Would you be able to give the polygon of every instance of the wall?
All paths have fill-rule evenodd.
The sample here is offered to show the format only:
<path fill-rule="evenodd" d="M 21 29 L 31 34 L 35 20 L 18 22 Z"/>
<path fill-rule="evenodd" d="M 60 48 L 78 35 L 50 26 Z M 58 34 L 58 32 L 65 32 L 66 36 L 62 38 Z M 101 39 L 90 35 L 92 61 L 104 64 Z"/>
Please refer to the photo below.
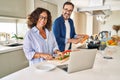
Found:
<path fill-rule="evenodd" d="M 116 35 L 116 32 L 112 28 L 113 25 L 120 25 L 120 18 L 119 17 L 120 17 L 120 11 L 117 10 L 117 11 L 112 11 L 112 14 L 110 15 L 110 17 L 108 17 L 106 23 L 102 25 L 99 25 L 98 21 L 96 21 L 96 19 L 94 19 L 94 23 L 97 23 L 93 25 L 94 26 L 94 32 L 95 32 L 95 30 L 98 30 L 100 32 L 100 31 L 104 31 L 105 29 L 106 31 L 111 31 L 111 35 Z M 119 36 L 120 36 L 120 31 L 119 31 Z M 99 28 L 97 29 L 97 28 Z M 98 29 L 99 29 L 99 30 Z"/>
<path fill-rule="evenodd" d="M 78 12 L 73 12 L 73 19 L 75 27 L 76 33 L 81 34 L 86 34 L 90 35 L 94 34 L 93 23 L 93 16 L 90 15 L 85 13 L 86 12 L 80 12 L 82 13 Z"/>
<path fill-rule="evenodd" d="M 86 27 L 85 25 L 86 29 L 86 35 L 87 33 L 90 37 L 93 33 L 93 16 L 89 14 L 86 14 L 86 20 L 87 18 L 86 23 Z"/>
<path fill-rule="evenodd" d="M 75 29 L 75 30 L 77 34 L 86 33 L 86 26 L 85 28 L 86 24 L 86 15 L 83 13 L 73 12 L 73 18 Z"/>
<path fill-rule="evenodd" d="M 63 4 L 68 0 L 62 0 L 57 4 L 58 6 L 58 16 L 61 16 L 63 7 Z"/>
<path fill-rule="evenodd" d="M 90 35 L 94 34 L 98 34 L 99 32 L 107 30 L 105 31 L 111 31 L 111 35 L 116 35 L 116 33 L 112 28 L 113 25 L 120 25 L 120 17 L 119 19 L 120 15 L 120 11 L 116 10 L 118 11 L 114 10 L 113 12 L 112 10 L 112 14 L 107 18 L 107 20 L 105 24 L 101 24 L 100 22 L 96 20 L 96 17 L 91 15 L 83 13 L 83 14 L 78 13 L 76 14 L 75 12 L 74 16 L 76 17 L 73 18 L 75 23 L 75 25 L 77 32 L 82 33 L 86 33 Z M 85 17 L 80 17 L 84 14 L 84 16 L 87 16 Z M 119 34 L 120 37 L 120 30 L 118 34 Z M 87 30 L 84 30 L 85 29 Z"/>
<path fill-rule="evenodd" d="M 100 26 L 98 22 L 99 21 L 97 21 L 95 16 L 93 16 L 93 34 L 99 34 L 100 30 Z"/>

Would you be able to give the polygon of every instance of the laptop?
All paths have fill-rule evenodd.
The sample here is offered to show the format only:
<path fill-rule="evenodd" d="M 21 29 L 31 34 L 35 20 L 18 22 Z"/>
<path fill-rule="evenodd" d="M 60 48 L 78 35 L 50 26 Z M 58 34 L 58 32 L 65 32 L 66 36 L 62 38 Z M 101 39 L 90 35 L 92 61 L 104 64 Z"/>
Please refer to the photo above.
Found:
<path fill-rule="evenodd" d="M 80 49 L 80 51 L 75 51 L 70 53 L 70 55 L 68 63 L 69 64 L 59 65 L 57 67 L 69 73 L 71 73 L 84 70 L 89 69 L 91 69 L 93 67 L 95 59 L 96 53 L 97 53 L 97 49 Z"/>

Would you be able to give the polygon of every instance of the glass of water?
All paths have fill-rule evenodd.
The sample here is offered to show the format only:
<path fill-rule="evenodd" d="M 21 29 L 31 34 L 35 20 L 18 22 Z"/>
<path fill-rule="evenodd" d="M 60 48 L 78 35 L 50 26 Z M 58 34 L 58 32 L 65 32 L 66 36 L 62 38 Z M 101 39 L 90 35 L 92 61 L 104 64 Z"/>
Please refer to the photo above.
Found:
<path fill-rule="evenodd" d="M 113 59 L 113 54 L 115 51 L 114 47 L 112 46 L 107 46 L 104 51 L 104 56 L 102 56 L 106 59 Z"/>

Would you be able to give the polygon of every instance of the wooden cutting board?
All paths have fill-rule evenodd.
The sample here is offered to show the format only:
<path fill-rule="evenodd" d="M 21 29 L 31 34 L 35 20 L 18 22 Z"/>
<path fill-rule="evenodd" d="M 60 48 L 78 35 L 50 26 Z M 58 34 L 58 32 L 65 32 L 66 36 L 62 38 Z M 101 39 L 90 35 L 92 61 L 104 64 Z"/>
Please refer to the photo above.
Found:
<path fill-rule="evenodd" d="M 68 61 L 69 57 L 66 58 L 62 59 L 64 60 L 54 60 L 60 63 L 64 63 L 64 62 Z"/>
<path fill-rule="evenodd" d="M 57 59 L 52 60 L 48 60 L 47 62 L 55 64 L 61 64 L 67 62 L 69 59 L 69 57 L 66 58 L 62 60 L 55 60 Z"/>

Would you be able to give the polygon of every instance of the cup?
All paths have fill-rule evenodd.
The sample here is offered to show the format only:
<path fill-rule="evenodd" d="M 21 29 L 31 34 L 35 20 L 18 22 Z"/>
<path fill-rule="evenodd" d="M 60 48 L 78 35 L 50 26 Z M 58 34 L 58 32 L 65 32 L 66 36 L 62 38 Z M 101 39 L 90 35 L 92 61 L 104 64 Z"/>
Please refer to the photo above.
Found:
<path fill-rule="evenodd" d="M 114 47 L 109 47 L 107 46 L 104 51 L 104 55 L 103 58 L 108 59 L 113 59 L 113 54 L 115 51 Z"/>

